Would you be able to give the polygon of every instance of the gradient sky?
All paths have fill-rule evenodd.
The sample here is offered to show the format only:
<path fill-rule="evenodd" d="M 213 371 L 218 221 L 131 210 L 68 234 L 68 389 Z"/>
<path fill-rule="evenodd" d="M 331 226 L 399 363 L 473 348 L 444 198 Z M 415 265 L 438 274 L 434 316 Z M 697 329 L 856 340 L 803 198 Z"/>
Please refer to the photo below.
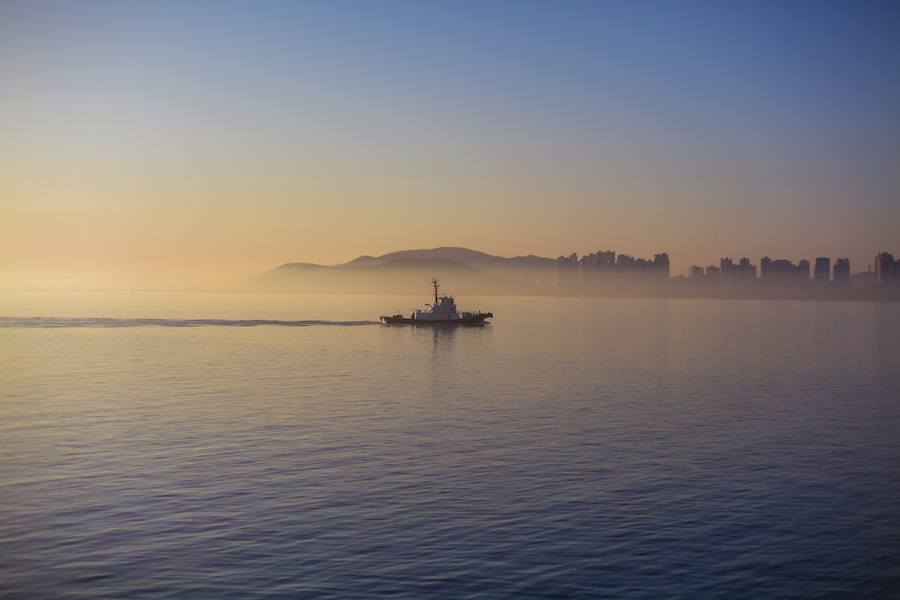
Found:
<path fill-rule="evenodd" d="M 99 282 L 175 277 L 188 281 L 255 274 L 294 260 L 330 264 L 401 249 L 459 245 L 503 256 L 579 254 L 608 249 L 644 257 L 667 250 L 675 274 L 731 256 L 787 258 L 850 257 L 853 272 L 863 271 L 878 251 L 900 251 L 900 2 L 759 1 L 433 2 L 62 1 L 6 0 L 0 6 L 0 276 L 11 286 L 52 277 L 89 278 Z"/>

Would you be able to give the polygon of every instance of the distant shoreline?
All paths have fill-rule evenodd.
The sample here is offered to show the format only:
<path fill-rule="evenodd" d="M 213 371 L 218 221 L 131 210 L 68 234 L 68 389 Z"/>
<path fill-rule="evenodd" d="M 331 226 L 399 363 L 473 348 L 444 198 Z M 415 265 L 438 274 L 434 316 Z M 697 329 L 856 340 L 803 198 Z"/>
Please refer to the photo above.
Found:
<path fill-rule="evenodd" d="M 900 302 L 900 289 L 881 289 L 874 286 L 835 290 L 818 290 L 814 293 L 803 293 L 808 290 L 785 291 L 758 289 L 656 289 L 629 290 L 615 289 L 589 290 L 570 290 L 555 288 L 538 288 L 527 293 L 515 292 L 467 290 L 464 295 L 471 296 L 567 298 L 667 299 L 688 300 L 706 300 L 816 301 L 835 302 Z M 393 295 L 418 296 L 418 292 L 407 289 L 389 291 L 361 289 L 353 291 L 330 289 L 249 289 L 240 287 L 194 288 L 173 287 L 169 288 L 69 288 L 49 287 L 31 288 L 18 287 L 14 288 L 0 288 L 0 293 L 97 293 L 142 294 L 170 293 L 177 294 L 263 294 L 358 295 L 389 296 Z"/>

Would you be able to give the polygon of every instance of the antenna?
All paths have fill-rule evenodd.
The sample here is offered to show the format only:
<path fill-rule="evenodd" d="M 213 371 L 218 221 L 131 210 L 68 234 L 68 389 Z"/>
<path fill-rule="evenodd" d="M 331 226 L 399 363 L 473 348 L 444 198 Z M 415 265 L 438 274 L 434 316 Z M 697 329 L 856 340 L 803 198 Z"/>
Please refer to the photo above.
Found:
<path fill-rule="evenodd" d="M 439 280 L 435 278 L 432 278 L 432 283 L 434 287 L 434 299 L 436 305 L 438 302 L 438 296 Z"/>

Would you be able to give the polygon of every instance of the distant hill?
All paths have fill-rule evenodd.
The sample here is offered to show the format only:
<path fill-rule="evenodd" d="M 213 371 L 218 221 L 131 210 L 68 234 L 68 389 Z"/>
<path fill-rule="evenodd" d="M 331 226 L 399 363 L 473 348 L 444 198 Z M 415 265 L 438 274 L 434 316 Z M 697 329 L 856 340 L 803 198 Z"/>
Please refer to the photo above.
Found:
<path fill-rule="evenodd" d="M 522 268 L 550 268 L 555 269 L 556 263 L 555 259 L 543 258 L 532 255 L 525 257 L 506 258 L 464 248 L 458 247 L 442 247 L 431 249 L 409 250 L 393 252 L 377 257 L 363 256 L 342 265 L 347 267 L 368 266 L 379 265 L 398 260 L 416 260 L 440 259 L 453 261 L 475 267 L 487 269 Z"/>
<path fill-rule="evenodd" d="M 315 292 L 402 293 L 427 293 L 432 276 L 440 279 L 446 291 L 452 293 L 483 295 L 528 294 L 543 293 L 541 288 L 551 286 L 554 280 L 556 260 L 534 256 L 506 258 L 458 247 L 444 247 L 432 249 L 398 251 L 376 257 L 362 256 L 343 264 L 326 266 L 309 263 L 287 263 L 251 279 L 248 285 L 252 289 Z"/>

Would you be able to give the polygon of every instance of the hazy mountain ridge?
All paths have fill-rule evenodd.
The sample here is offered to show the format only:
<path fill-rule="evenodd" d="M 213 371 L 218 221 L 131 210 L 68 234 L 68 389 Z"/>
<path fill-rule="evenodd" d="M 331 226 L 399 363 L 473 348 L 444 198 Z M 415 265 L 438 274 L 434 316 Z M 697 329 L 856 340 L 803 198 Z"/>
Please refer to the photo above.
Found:
<path fill-rule="evenodd" d="M 424 293 L 432 276 L 440 279 L 448 292 L 475 294 L 527 294 L 540 293 L 539 286 L 549 284 L 556 265 L 556 260 L 532 255 L 507 258 L 459 247 L 396 251 L 376 257 L 364 255 L 342 264 L 328 266 L 311 263 L 286 263 L 273 270 L 253 278 L 248 285 L 254 289 L 265 290 L 319 292 L 402 293 Z"/>
<path fill-rule="evenodd" d="M 471 265 L 482 264 L 499 260 L 508 260 L 501 257 L 494 256 L 481 252 L 459 247 L 442 247 L 433 249 L 422 249 L 395 251 L 378 257 L 361 256 L 341 266 L 364 266 L 379 265 L 398 260 L 417 260 L 438 259 L 449 260 Z"/>
<path fill-rule="evenodd" d="M 492 255 L 482 252 L 460 247 L 441 247 L 432 249 L 418 249 L 397 251 L 375 257 L 367 255 L 363 255 L 345 263 L 329 266 L 312 263 L 287 263 L 277 268 L 297 268 L 320 267 L 324 268 L 359 267 L 369 267 L 382 265 L 396 261 L 417 261 L 438 259 L 451 261 L 475 267 L 493 266 L 497 267 L 506 266 L 521 266 L 537 268 L 555 268 L 556 263 L 555 259 L 548 258 L 531 255 L 508 258 Z"/>

